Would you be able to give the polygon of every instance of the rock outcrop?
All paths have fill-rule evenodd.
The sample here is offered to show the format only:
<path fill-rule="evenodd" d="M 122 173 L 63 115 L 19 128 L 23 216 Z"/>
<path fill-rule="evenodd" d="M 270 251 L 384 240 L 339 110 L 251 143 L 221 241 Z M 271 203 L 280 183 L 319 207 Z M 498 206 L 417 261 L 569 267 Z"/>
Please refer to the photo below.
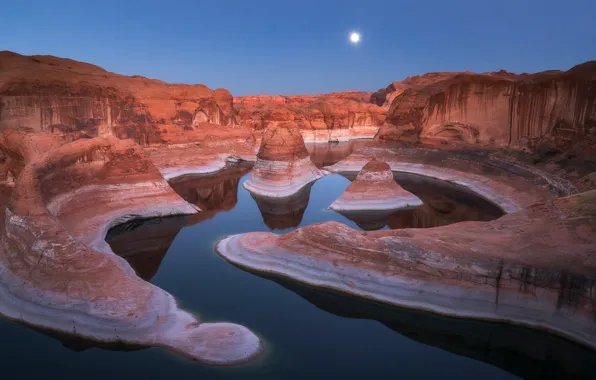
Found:
<path fill-rule="evenodd" d="M 265 131 L 257 157 L 257 160 L 248 180 L 243 185 L 248 191 L 259 196 L 282 198 L 291 196 L 310 183 L 324 176 L 328 173 L 319 169 L 312 163 L 300 132 L 297 128 L 273 126 Z"/>
<path fill-rule="evenodd" d="M 573 184 L 566 180 L 518 162 L 502 158 L 497 155 L 491 155 L 484 151 L 461 151 L 450 149 L 437 149 L 423 148 L 394 143 L 368 146 L 357 149 L 347 158 L 325 169 L 334 173 L 346 174 L 359 172 L 373 158 L 387 162 L 393 171 L 424 176 L 439 180 L 448 185 L 457 186 L 460 191 L 468 191 L 485 199 L 507 213 L 518 211 L 536 202 L 548 199 L 554 195 L 559 196 L 570 195 L 578 191 Z"/>
<path fill-rule="evenodd" d="M 145 151 L 152 161 L 158 168 L 163 176 L 168 179 L 190 174 L 206 174 L 218 172 L 226 167 L 227 163 L 248 162 L 256 162 L 256 150 L 258 146 L 258 141 L 253 134 L 234 136 L 229 134 L 225 136 L 217 136 L 209 135 L 202 143 L 172 144 L 165 144 L 158 146 L 146 147 Z"/>
<path fill-rule="evenodd" d="M 3 230 L 0 239 L 0 312 L 3 316 L 35 326 L 105 343 L 125 343 L 144 346 L 158 346 L 206 363 L 231 364 L 246 361 L 261 351 L 259 339 L 246 328 L 229 323 L 203 323 L 194 316 L 178 308 L 175 299 L 165 291 L 139 278 L 125 260 L 114 254 L 104 239 L 109 228 L 132 219 L 195 214 L 198 210 L 178 196 L 134 142 L 113 137 L 100 137 L 65 144 L 53 149 L 27 146 L 28 142 L 40 143 L 41 139 L 22 138 L 19 145 L 7 144 L 1 149 L 15 156 L 23 155 L 25 163 L 18 175 L 10 201 L 4 212 Z M 19 152 L 38 152 L 25 155 Z"/>
<path fill-rule="evenodd" d="M 347 92 L 320 95 L 290 96 L 259 96 L 235 97 L 235 105 L 239 123 L 254 129 L 264 129 L 271 126 L 293 126 L 300 129 L 306 142 L 345 141 L 360 138 L 373 138 L 385 120 L 386 110 L 369 102 L 370 93 Z"/>
<path fill-rule="evenodd" d="M 221 240 L 216 246 L 217 252 L 232 263 L 248 270 L 404 307 L 420 309 L 453 316 L 507 322 L 550 331 L 596 348 L 595 322 L 593 316 L 596 309 L 596 264 L 593 259 L 593 248 L 596 243 L 596 191 L 574 194 L 574 189 L 564 181 L 523 165 L 473 151 L 456 153 L 446 150 L 414 148 L 397 145 L 382 147 L 364 147 L 331 168 L 338 172 L 359 171 L 373 156 L 382 159 L 395 171 L 431 176 L 472 191 L 499 206 L 507 214 L 493 221 L 464 222 L 430 229 L 412 229 L 360 232 L 336 222 L 314 224 L 284 235 L 265 233 L 251 233 L 231 236 Z M 438 209 L 447 209 L 446 205 L 434 205 Z"/>
<path fill-rule="evenodd" d="M 596 349 L 596 322 L 593 317 L 596 310 L 596 265 L 593 259 L 593 249 L 596 243 L 596 190 L 571 196 L 540 202 L 491 222 L 468 222 L 429 229 L 412 229 L 389 231 L 359 232 L 339 223 L 331 222 L 311 225 L 287 234 L 253 233 L 231 236 L 217 242 L 216 251 L 232 263 L 252 271 L 286 278 L 312 286 L 330 289 L 398 306 L 425 310 L 452 316 L 506 322 L 550 331 Z"/>
<path fill-rule="evenodd" d="M 354 181 L 348 187 L 345 191 L 329 208 L 339 212 L 353 213 L 354 212 L 384 212 L 391 213 L 398 210 L 404 210 L 413 209 L 422 205 L 422 201 L 415 195 L 404 189 L 395 182 L 393 174 L 389 165 L 385 162 L 373 159 L 364 166 Z"/>
<path fill-rule="evenodd" d="M 452 78 L 461 73 L 453 72 L 433 72 L 425 74 L 407 77 L 404 81 L 393 82 L 385 88 L 380 89 L 376 92 L 371 94 L 370 99 L 371 103 L 388 108 L 390 107 L 394 99 L 407 89 L 412 87 L 429 85 L 433 83 Z"/>
<path fill-rule="evenodd" d="M 394 175 L 395 180 L 405 188 L 420 198 L 423 204 L 415 209 L 398 211 L 389 213 L 381 212 L 364 212 L 346 213 L 341 214 L 365 231 L 378 230 L 386 227 L 390 229 L 419 228 L 432 228 L 467 221 L 488 221 L 496 219 L 503 215 L 503 211 L 495 205 L 469 192 L 463 190 L 456 185 L 452 185 L 426 177 L 397 172 Z M 343 173 L 344 176 L 352 177 L 352 173 Z"/>
<path fill-rule="evenodd" d="M 563 151 L 573 149 L 588 157 L 596 158 L 596 63 L 589 62 L 565 72 L 551 71 L 534 74 L 517 75 L 505 72 L 481 74 L 461 73 L 445 80 L 407 88 L 392 101 L 386 120 L 392 127 L 385 128 L 379 134 L 379 139 L 412 139 L 424 142 L 459 143 L 499 148 L 534 149 L 542 143 L 549 142 L 557 149 Z"/>
<path fill-rule="evenodd" d="M 3 50 L 0 54 L 0 131 L 10 129 L 54 133 L 70 140 L 107 135 L 133 139 L 143 145 L 158 143 L 175 143 L 201 140 L 214 130 L 234 130 L 236 123 L 233 111 L 233 97 L 227 90 L 219 89 L 213 91 L 203 85 L 171 84 L 138 76 L 125 76 L 112 73 L 90 64 L 49 56 L 24 56 Z"/>

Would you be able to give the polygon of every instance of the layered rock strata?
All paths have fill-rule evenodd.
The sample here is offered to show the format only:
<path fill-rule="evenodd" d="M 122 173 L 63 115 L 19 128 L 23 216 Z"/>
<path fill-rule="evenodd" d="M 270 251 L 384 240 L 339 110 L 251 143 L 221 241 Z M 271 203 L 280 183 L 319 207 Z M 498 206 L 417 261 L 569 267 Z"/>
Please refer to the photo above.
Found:
<path fill-rule="evenodd" d="M 233 110 L 233 98 L 229 91 L 222 89 L 212 90 L 203 85 L 171 84 L 138 76 L 126 76 L 112 73 L 93 65 L 68 59 L 46 56 L 24 56 L 3 50 L 0 54 L 0 130 L 13 129 L 52 133 L 70 140 L 107 135 L 133 139 L 143 145 L 165 143 L 176 143 L 201 140 L 214 131 L 233 130 L 237 124 Z"/>
<path fill-rule="evenodd" d="M 387 163 L 373 159 L 364 166 L 354 181 L 348 187 L 345 191 L 329 208 L 336 211 L 349 213 L 358 212 L 386 212 L 390 213 L 399 210 L 404 210 L 413 209 L 422 205 L 422 201 L 415 195 L 404 189 L 395 182 L 393 174 L 390 167 Z"/>
<path fill-rule="evenodd" d="M 370 93 L 352 92 L 344 92 L 318 95 L 290 96 L 258 96 L 236 97 L 234 101 L 239 123 L 253 129 L 264 129 L 274 126 L 292 126 L 300 129 L 306 142 L 346 141 L 363 138 L 373 138 L 385 120 L 386 109 L 370 103 Z"/>
<path fill-rule="evenodd" d="M 335 173 L 357 173 L 373 158 L 386 162 L 393 171 L 430 177 L 456 186 L 463 191 L 468 191 L 485 199 L 494 204 L 507 213 L 518 211 L 531 204 L 557 196 L 569 195 L 578 191 L 570 182 L 527 165 L 492 155 L 486 151 L 460 151 L 414 147 L 400 144 L 371 144 L 370 146 L 359 148 L 347 158 L 325 169 Z"/>
<path fill-rule="evenodd" d="M 4 215 L 3 232 L 0 238 L 0 313 L 5 317 L 45 329 L 66 333 L 105 343 L 118 343 L 162 347 L 193 359 L 212 364 L 230 364 L 247 361 L 261 351 L 259 339 L 245 327 L 229 323 L 204 323 L 191 314 L 179 309 L 174 298 L 170 294 L 138 277 L 126 260 L 114 254 L 104 239 L 109 228 L 132 219 L 196 213 L 197 209 L 179 197 L 170 187 L 136 144 L 110 137 L 79 141 L 61 146 L 54 150 L 42 149 L 36 154 L 28 154 L 24 166 L 20 172 Z M 14 152 L 31 151 L 31 147 L 4 145 L 3 150 Z"/>
<path fill-rule="evenodd" d="M 194 143 L 154 146 L 145 148 L 145 152 L 160 171 L 164 178 L 168 179 L 193 174 L 212 174 L 223 170 L 229 163 L 248 162 L 255 162 L 258 142 L 254 135 L 250 134 L 246 136 L 238 136 L 234 138 L 211 138 L 201 143 Z"/>
<path fill-rule="evenodd" d="M 596 244 L 596 191 L 570 195 L 576 190 L 567 182 L 517 163 L 504 161 L 485 153 L 473 152 L 455 154 L 447 150 L 412 148 L 396 145 L 389 147 L 368 147 L 360 149 L 334 167 L 339 171 L 358 171 L 373 157 L 383 158 L 395 171 L 425 175 L 449 181 L 454 186 L 476 192 L 508 213 L 496 220 L 485 222 L 464 222 L 428 229 L 412 229 L 360 232 L 336 222 L 321 223 L 301 228 L 288 234 L 251 233 L 227 237 L 216 244 L 216 251 L 226 259 L 243 268 L 395 305 L 460 317 L 503 321 L 554 332 L 596 348 L 595 296 L 596 268 L 593 258 L 593 248 Z"/>
<path fill-rule="evenodd" d="M 596 268 L 593 258 L 593 249 L 596 244 L 596 190 L 558 199 L 540 202 L 491 222 L 467 222 L 429 229 L 411 229 L 390 231 L 360 232 L 336 222 L 315 224 L 284 235 L 265 233 L 252 233 L 230 236 L 218 242 L 216 251 L 234 264 L 249 270 L 286 278 L 312 286 L 330 289 L 397 306 L 426 310 L 451 316 L 509 322 L 556 333 L 596 349 L 596 322 L 593 317 L 596 310 Z"/>
<path fill-rule="evenodd" d="M 318 169 L 311 161 L 300 132 L 297 128 L 271 127 L 265 131 L 257 157 L 257 160 L 248 180 L 243 185 L 248 191 L 259 196 L 284 198 L 292 195 L 308 184 L 326 175 L 326 171 Z"/>
<path fill-rule="evenodd" d="M 387 115 L 387 123 L 393 126 L 379 133 L 379 138 L 388 140 L 413 138 L 420 141 L 489 146 L 499 148 L 534 149 L 546 141 L 559 151 L 571 150 L 586 157 L 596 158 L 596 153 L 593 148 L 596 141 L 596 62 L 588 62 L 564 72 L 556 71 L 517 75 L 505 72 L 480 74 L 468 73 L 459 73 L 451 78 L 410 87 L 401 92 L 392 102 Z"/>

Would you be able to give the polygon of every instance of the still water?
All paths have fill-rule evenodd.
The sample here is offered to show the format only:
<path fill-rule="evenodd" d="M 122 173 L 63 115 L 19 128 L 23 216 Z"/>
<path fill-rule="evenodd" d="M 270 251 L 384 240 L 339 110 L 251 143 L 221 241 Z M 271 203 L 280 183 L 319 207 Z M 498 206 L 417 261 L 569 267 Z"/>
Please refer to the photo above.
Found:
<path fill-rule="evenodd" d="M 214 254 L 213 245 L 222 235 L 256 231 L 290 232 L 297 227 L 330 220 L 339 221 L 357 229 L 432 227 L 467 220 L 490 220 L 501 216 L 500 210 L 487 202 L 442 183 L 411 175 L 395 176 L 401 185 L 421 198 L 425 204 L 419 210 L 397 213 L 377 218 L 348 218 L 326 209 L 344 190 L 350 182 L 350 176 L 333 175 L 323 178 L 291 199 L 281 202 L 252 196 L 241 187 L 251 167 L 235 166 L 215 175 L 177 178 L 171 182 L 173 187 L 183 198 L 207 211 L 196 216 L 167 218 L 133 222 L 111 229 L 107 239 L 114 251 L 127 259 L 140 276 L 174 294 L 183 308 L 198 314 L 204 321 L 231 321 L 248 327 L 262 338 L 266 347 L 266 355 L 255 363 L 229 368 L 203 366 L 157 348 L 135 350 L 94 347 L 83 341 L 57 337 L 0 319 L 0 334 L 4 343 L 2 369 L 4 378 L 117 379 L 317 379 L 321 378 L 368 379 L 398 378 L 417 379 L 455 378 L 474 379 L 547 378 L 589 378 L 595 371 L 596 353 L 545 333 L 506 325 L 441 317 L 428 313 L 395 308 L 338 294 L 321 291 L 278 279 L 270 279 L 245 272 Z M 315 163 L 327 165 L 349 153 L 349 144 L 332 148 L 321 147 L 313 151 Z"/>

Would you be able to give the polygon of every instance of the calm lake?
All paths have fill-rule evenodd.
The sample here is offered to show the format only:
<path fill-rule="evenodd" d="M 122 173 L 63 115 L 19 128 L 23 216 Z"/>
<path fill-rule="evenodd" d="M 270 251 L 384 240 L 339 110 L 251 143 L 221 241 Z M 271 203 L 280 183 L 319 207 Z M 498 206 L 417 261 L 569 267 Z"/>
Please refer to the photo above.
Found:
<path fill-rule="evenodd" d="M 140 276 L 173 294 L 184 309 L 194 312 L 204 321 L 228 321 L 244 325 L 260 336 L 266 347 L 266 355 L 254 363 L 235 367 L 214 367 L 204 366 L 156 348 L 134 350 L 126 347 L 95 347 L 84 341 L 53 336 L 0 318 L 0 335 L 5 343 L 2 362 L 4 378 L 115 379 L 317 379 L 321 378 L 366 379 L 396 378 L 415 379 L 457 378 L 472 379 L 550 378 L 590 378 L 596 371 L 596 353 L 546 333 L 508 325 L 441 317 L 433 314 L 391 307 L 338 294 L 318 290 L 284 280 L 265 278 L 239 269 L 214 253 L 213 244 L 223 235 L 255 231 L 289 232 L 298 227 L 325 221 L 339 221 L 357 229 L 404 228 L 427 228 L 468 220 L 492 220 L 503 214 L 497 207 L 454 186 L 413 175 L 396 174 L 398 183 L 424 200 L 421 209 L 387 215 L 345 216 L 326 209 L 346 188 L 353 176 L 332 175 L 321 179 L 292 198 L 283 201 L 254 197 L 241 187 L 251 167 L 238 164 L 214 175 L 180 177 L 171 181 L 172 187 L 186 200 L 206 211 L 192 217 L 175 217 L 132 222 L 113 228 L 107 238 L 114 251 L 128 260 Z M 351 144 L 310 147 L 317 165 L 329 165 L 350 154 Z"/>

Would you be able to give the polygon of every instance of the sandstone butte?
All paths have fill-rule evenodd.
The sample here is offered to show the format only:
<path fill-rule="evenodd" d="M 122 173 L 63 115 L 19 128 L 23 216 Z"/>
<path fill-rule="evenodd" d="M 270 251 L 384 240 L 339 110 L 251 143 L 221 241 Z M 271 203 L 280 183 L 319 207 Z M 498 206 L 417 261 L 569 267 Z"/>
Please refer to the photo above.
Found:
<path fill-rule="evenodd" d="M 319 169 L 312 163 L 299 129 L 293 127 L 271 126 L 264 133 L 255 165 L 248 178 L 243 185 L 248 191 L 257 196 L 279 198 L 289 197 L 297 193 L 305 186 L 327 174 L 327 172 Z"/>
<path fill-rule="evenodd" d="M 364 166 L 354 181 L 348 187 L 345 191 L 329 208 L 339 212 L 359 212 L 366 211 L 373 212 L 378 211 L 391 213 L 392 211 L 413 209 L 422 205 L 422 201 L 416 196 L 403 188 L 395 182 L 393 174 L 390 167 L 387 163 L 373 159 Z"/>
<path fill-rule="evenodd" d="M 489 73 L 431 73 L 397 82 L 375 93 L 349 92 L 318 95 L 234 97 L 225 89 L 212 90 L 202 85 L 171 84 L 137 76 L 118 75 L 89 64 L 48 56 L 26 56 L 0 51 L 0 238 L 0 314 L 27 324 L 106 342 L 119 342 L 162 347 L 207 363 L 231 364 L 250 360 L 262 351 L 261 341 L 247 328 L 229 323 L 207 323 L 178 308 L 172 295 L 138 277 L 127 262 L 114 254 L 104 239 L 109 228 L 131 219 L 177 215 L 197 222 L 234 203 L 238 179 L 232 175 L 228 187 L 214 193 L 197 191 L 177 178 L 172 184 L 188 190 L 183 200 L 166 181 L 185 174 L 220 172 L 230 162 L 257 161 L 245 186 L 257 197 L 298 197 L 327 171 L 317 169 L 310 160 L 303 140 L 325 141 L 375 136 L 376 142 L 359 146 L 345 159 L 326 168 L 330 172 L 356 174 L 373 159 L 386 162 L 392 171 L 432 177 L 482 197 L 500 208 L 505 215 L 491 222 L 466 222 L 433 228 L 361 232 L 338 223 L 319 223 L 282 235 L 251 233 L 227 237 L 216 244 L 217 253 L 242 268 L 382 302 L 456 316 L 502 321 L 548 330 L 595 348 L 596 276 L 596 199 L 593 161 L 596 155 L 596 63 L 590 61 L 565 72 L 549 71 L 535 74 Z M 293 225 L 302 214 L 301 201 L 291 201 L 286 210 L 271 202 L 259 204 L 264 218 L 293 216 L 283 222 Z M 182 219 L 156 239 L 167 245 Z M 142 275 L 150 279 L 153 266 Z M 433 147 L 418 143 L 441 143 Z"/>

